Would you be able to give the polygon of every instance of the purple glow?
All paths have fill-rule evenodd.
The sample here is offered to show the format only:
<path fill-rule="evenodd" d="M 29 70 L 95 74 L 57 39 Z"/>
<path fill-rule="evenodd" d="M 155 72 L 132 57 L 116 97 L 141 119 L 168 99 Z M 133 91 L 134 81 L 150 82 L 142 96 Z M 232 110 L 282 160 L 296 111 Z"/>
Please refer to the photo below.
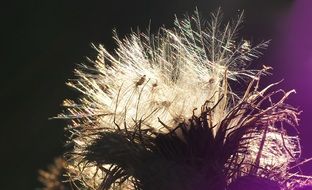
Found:
<path fill-rule="evenodd" d="M 286 90 L 288 88 L 292 88 L 296 89 L 297 93 L 289 102 L 294 105 L 297 105 L 303 112 L 301 115 L 300 129 L 303 149 L 303 158 L 311 157 L 312 155 L 312 100 L 312 25 L 312 0 L 296 0 L 288 15 L 281 20 L 282 24 L 278 29 L 278 46 L 274 56 L 276 56 L 274 60 L 276 64 L 274 73 L 279 71 L 284 74 Z M 303 166 L 304 171 L 311 175 L 312 172 L 312 163 L 309 163 Z M 303 189 L 312 189 L 310 187 Z"/>
<path fill-rule="evenodd" d="M 303 186 L 301 187 L 294 189 L 296 190 L 312 190 L 312 186 Z"/>

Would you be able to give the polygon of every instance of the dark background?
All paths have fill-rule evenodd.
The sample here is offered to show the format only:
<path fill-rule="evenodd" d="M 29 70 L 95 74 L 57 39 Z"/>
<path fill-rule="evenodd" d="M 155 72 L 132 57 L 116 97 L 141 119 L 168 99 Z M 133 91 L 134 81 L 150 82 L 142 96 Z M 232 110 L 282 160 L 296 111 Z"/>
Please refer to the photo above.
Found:
<path fill-rule="evenodd" d="M 95 51 L 90 47 L 90 43 L 103 44 L 109 49 L 113 49 L 112 29 L 116 28 L 120 36 L 129 33 L 131 28 L 140 27 L 143 31 L 148 25 L 151 19 L 152 32 L 156 32 L 158 27 L 164 25 L 168 27 L 173 25 L 174 13 L 180 18 L 185 13 L 192 13 L 196 6 L 205 18 L 209 19 L 209 13 L 221 6 L 226 16 L 237 16 L 237 10 L 245 10 L 246 22 L 241 33 L 246 37 L 255 41 L 272 39 L 272 43 L 262 58 L 255 62 L 255 67 L 264 64 L 275 67 L 274 77 L 264 80 L 264 82 L 274 82 L 284 77 L 285 81 L 282 86 L 289 90 L 295 87 L 299 93 L 288 101 L 303 110 L 301 125 L 301 133 L 304 157 L 312 156 L 311 138 L 312 132 L 311 126 L 312 86 L 310 76 L 312 69 L 312 43 L 311 36 L 312 4 L 307 0 L 166 0 L 106 0 L 98 1 L 45 0 L 26 0 L 18 2 L 12 2 L 8 5 L 2 5 L 1 20 L 1 78 L 0 94 L 1 98 L 0 167 L 0 189 L 34 189 L 41 186 L 37 181 L 37 170 L 45 167 L 58 155 L 62 154 L 62 146 L 65 139 L 63 135 L 64 121 L 48 120 L 62 111 L 60 104 L 64 98 L 76 98 L 77 94 L 63 83 L 73 76 L 73 71 L 77 63 L 86 62 L 85 56 L 94 57 Z M 304 168 L 307 173 L 312 171 L 311 163 Z"/>

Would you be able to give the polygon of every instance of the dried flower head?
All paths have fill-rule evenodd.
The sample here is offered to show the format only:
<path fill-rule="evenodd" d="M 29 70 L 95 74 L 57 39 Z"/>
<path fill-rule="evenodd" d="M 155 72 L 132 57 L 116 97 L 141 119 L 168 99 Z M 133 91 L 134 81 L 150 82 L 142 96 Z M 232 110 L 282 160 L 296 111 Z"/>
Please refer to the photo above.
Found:
<path fill-rule="evenodd" d="M 43 170 L 39 170 L 39 180 L 44 186 L 43 190 L 67 190 L 71 189 L 71 187 L 70 183 L 66 180 L 65 179 L 63 175 L 66 173 L 66 165 L 65 161 L 61 158 L 57 158 L 54 160 L 54 164 L 49 166 L 47 171 Z"/>
<path fill-rule="evenodd" d="M 175 27 L 171 29 L 161 28 L 159 34 L 155 35 L 148 33 L 133 33 L 123 39 L 114 36 L 118 47 L 112 55 L 102 46 L 93 46 L 99 54 L 92 67 L 83 65 L 75 71 L 78 79 L 70 80 L 67 84 L 83 94 L 78 101 L 65 100 L 64 105 L 67 111 L 57 117 L 72 120 L 68 128 L 71 133 L 68 143 L 73 144 L 73 150 L 67 153 L 67 174 L 72 181 L 79 182 L 73 184 L 78 189 L 161 189 L 165 190 L 174 189 L 188 190 L 209 188 L 215 190 L 234 189 L 241 184 L 268 184 L 268 188 L 291 189 L 309 178 L 298 173 L 297 168 L 301 151 L 298 137 L 287 135 L 287 129 L 290 125 L 295 128 L 298 124 L 298 110 L 285 102 L 289 95 L 296 91 L 272 90 L 278 83 L 274 83 L 261 90 L 259 86 L 260 78 L 268 73 L 271 68 L 265 66 L 260 70 L 252 70 L 247 68 L 249 62 L 261 54 L 260 50 L 267 47 L 268 41 L 253 45 L 247 40 L 238 38 L 237 31 L 242 21 L 241 13 L 234 22 L 222 24 L 220 10 L 212 14 L 211 22 L 206 26 L 201 25 L 199 13 L 196 9 L 194 16 L 175 20 Z M 242 96 L 235 93 L 230 84 L 241 79 L 247 83 Z"/>

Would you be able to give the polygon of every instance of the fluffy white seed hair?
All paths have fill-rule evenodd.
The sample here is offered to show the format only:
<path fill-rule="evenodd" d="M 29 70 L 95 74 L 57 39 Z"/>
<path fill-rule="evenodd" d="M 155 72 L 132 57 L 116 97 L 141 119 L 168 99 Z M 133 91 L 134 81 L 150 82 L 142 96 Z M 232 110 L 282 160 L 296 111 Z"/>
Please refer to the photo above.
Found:
<path fill-rule="evenodd" d="M 200 20 L 197 10 L 194 17 L 175 22 L 176 26 L 173 30 L 162 28 L 158 36 L 141 33 L 134 33 L 122 40 L 115 36 L 118 47 L 113 55 L 101 46 L 95 47 L 98 52 L 98 57 L 95 62 L 95 68 L 84 66 L 75 72 L 80 79 L 71 81 L 67 84 L 84 94 L 77 104 L 67 100 L 64 105 L 69 107 L 70 115 L 63 115 L 67 117 L 83 118 L 83 123 L 91 121 L 95 115 L 100 127 L 107 128 L 124 127 L 124 121 L 129 126 L 133 126 L 137 120 L 141 120 L 143 128 L 152 128 L 158 131 L 168 132 L 158 120 L 169 126 L 173 126 L 191 117 L 194 109 L 199 109 L 209 99 L 209 105 L 214 105 L 220 100 L 221 96 L 225 96 L 215 110 L 213 120 L 216 125 L 223 118 L 227 111 L 227 106 L 229 99 L 228 95 L 236 95 L 228 89 L 228 79 L 235 80 L 240 77 L 255 78 L 254 71 L 245 69 L 246 63 L 260 54 L 259 49 L 267 47 L 268 41 L 252 47 L 247 40 L 237 40 L 236 30 L 242 22 L 242 15 L 239 16 L 236 23 L 228 23 L 223 30 L 220 30 L 220 11 L 212 15 L 213 20 L 204 31 L 200 26 Z M 81 125 L 81 121 L 76 124 Z"/>

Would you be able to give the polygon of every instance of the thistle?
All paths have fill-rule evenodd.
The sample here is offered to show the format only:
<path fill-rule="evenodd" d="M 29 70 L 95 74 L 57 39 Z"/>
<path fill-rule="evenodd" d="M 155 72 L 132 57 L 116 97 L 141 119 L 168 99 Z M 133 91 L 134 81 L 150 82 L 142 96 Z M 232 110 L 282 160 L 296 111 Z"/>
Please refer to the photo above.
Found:
<path fill-rule="evenodd" d="M 281 82 L 273 83 L 260 90 L 259 84 L 261 77 L 268 75 L 272 68 L 265 66 L 259 70 L 248 69 L 250 61 L 261 56 L 261 50 L 268 46 L 268 41 L 253 45 L 247 40 L 238 38 L 237 32 L 243 20 L 243 13 L 232 22 L 222 25 L 220 9 L 211 15 L 211 22 L 202 26 L 197 9 L 193 16 L 175 20 L 175 27 L 171 29 L 161 28 L 157 35 L 142 32 L 132 33 L 123 39 L 114 36 L 118 48 L 111 54 L 102 46 L 92 46 L 99 52 L 96 60 L 89 60 L 94 66 L 80 65 L 76 71 L 77 79 L 69 80 L 68 85 L 83 94 L 77 101 L 65 100 L 66 112 L 57 117 L 71 121 L 67 128 L 70 133 L 68 143 L 73 148 L 66 153 L 66 175 L 76 189 L 140 189 L 144 190 L 163 189 L 199 190 L 204 189 L 215 190 L 236 189 L 243 184 L 251 189 L 254 185 L 272 189 L 293 189 L 302 184 L 309 184 L 310 176 L 305 176 L 299 172 L 298 166 L 302 164 L 299 159 L 301 152 L 298 136 L 291 136 L 286 133 L 289 128 L 297 128 L 299 111 L 294 107 L 284 102 L 295 90 L 287 91 L 274 89 Z M 239 92 L 232 90 L 232 85 L 243 80 L 247 87 Z"/>

